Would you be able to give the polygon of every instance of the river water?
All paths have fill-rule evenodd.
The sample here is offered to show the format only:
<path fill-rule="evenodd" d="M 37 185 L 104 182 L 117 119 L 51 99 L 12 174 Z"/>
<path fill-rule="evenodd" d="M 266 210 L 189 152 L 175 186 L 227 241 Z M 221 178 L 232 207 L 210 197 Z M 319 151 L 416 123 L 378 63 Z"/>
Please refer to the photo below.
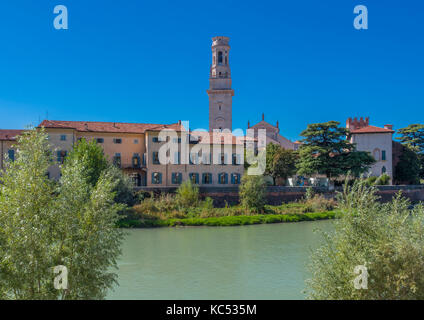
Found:
<path fill-rule="evenodd" d="M 304 222 L 228 227 L 185 227 L 129 230 L 123 245 L 123 253 L 118 263 L 119 286 L 109 293 L 108 299 L 304 299 L 305 280 L 309 277 L 307 266 L 311 250 L 319 245 L 320 236 L 315 229 L 330 230 L 332 221 L 317 221 L 315 222 Z"/>

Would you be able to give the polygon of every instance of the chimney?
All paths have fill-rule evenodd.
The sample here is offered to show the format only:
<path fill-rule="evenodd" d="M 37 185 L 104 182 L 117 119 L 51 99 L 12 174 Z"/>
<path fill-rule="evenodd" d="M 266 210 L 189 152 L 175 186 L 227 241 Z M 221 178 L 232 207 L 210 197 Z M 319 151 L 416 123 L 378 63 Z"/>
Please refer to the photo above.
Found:
<path fill-rule="evenodd" d="M 250 121 L 248 121 L 247 126 L 248 130 L 250 127 Z"/>
<path fill-rule="evenodd" d="M 279 127 L 279 123 L 277 119 L 276 126 L 278 129 Z"/>
<path fill-rule="evenodd" d="M 178 120 L 178 125 L 181 125 L 181 120 Z"/>
<path fill-rule="evenodd" d="M 264 121 L 264 113 L 262 113 L 262 121 Z"/>
<path fill-rule="evenodd" d="M 387 124 L 385 125 L 384 126 L 385 129 L 393 130 L 393 125 L 391 124 Z"/>

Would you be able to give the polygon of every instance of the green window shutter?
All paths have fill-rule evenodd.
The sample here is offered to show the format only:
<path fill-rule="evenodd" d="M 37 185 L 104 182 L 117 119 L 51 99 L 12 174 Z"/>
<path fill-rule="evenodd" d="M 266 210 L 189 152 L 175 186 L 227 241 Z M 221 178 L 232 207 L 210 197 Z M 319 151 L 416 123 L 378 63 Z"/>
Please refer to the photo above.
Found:
<path fill-rule="evenodd" d="M 382 152 L 382 160 L 386 160 L 386 152 L 384 149 Z"/>
<path fill-rule="evenodd" d="M 225 172 L 224 177 L 225 184 L 228 184 L 228 174 L 226 173 Z"/>
<path fill-rule="evenodd" d="M 159 183 L 162 184 L 162 173 L 159 173 Z"/>
<path fill-rule="evenodd" d="M 195 175 L 195 179 L 197 185 L 199 182 L 199 174 L 197 173 Z"/>
<path fill-rule="evenodd" d="M 171 177 L 173 177 L 171 179 L 173 184 L 175 184 L 176 183 L 175 178 L 175 173 L 172 173 Z"/>
<path fill-rule="evenodd" d="M 233 174 L 231 174 L 231 184 L 235 184 L 235 175 Z"/>
<path fill-rule="evenodd" d="M 154 184 L 155 183 L 154 178 L 154 174 L 153 172 L 151 178 L 152 184 Z"/>
<path fill-rule="evenodd" d="M 60 162 L 61 158 L 61 151 L 57 151 L 57 161 Z"/>

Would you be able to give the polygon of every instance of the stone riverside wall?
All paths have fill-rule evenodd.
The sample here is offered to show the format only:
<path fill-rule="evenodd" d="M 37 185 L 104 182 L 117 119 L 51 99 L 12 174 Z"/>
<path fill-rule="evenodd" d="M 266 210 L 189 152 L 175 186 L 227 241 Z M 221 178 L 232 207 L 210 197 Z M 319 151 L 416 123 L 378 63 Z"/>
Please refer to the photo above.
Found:
<path fill-rule="evenodd" d="M 214 200 L 214 205 L 218 207 L 224 207 L 226 202 L 230 205 L 237 204 L 239 200 L 238 193 L 238 187 L 199 187 L 201 198 L 210 197 Z M 413 202 L 424 201 L 424 185 L 407 185 L 405 186 L 378 186 L 378 194 L 383 202 L 389 201 L 400 191 Z M 306 191 L 306 187 L 293 187 L 271 186 L 267 188 L 267 194 L 268 204 L 277 205 L 302 199 Z M 166 193 L 175 193 L 177 188 L 165 187 L 154 188 L 150 187 L 142 187 L 136 189 L 145 192 L 154 192 L 155 194 Z M 341 191 L 343 188 L 338 188 L 334 191 L 329 191 L 324 188 L 314 188 L 315 192 L 323 194 L 327 198 L 332 198 L 336 196 L 337 191 Z"/>

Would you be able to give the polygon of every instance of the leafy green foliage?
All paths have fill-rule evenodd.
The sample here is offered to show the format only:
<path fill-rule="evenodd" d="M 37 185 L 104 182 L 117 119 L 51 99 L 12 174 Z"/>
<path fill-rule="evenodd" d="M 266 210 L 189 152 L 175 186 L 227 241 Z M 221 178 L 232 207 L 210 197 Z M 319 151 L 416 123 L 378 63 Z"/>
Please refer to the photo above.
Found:
<path fill-rule="evenodd" d="M 420 160 L 418 154 L 409 147 L 404 145 L 401 156 L 399 157 L 399 161 L 395 168 L 395 172 L 394 179 L 398 182 L 405 184 L 419 184 L 420 180 Z"/>
<path fill-rule="evenodd" d="M 401 165 L 399 169 L 399 175 L 400 179 L 405 178 L 409 178 L 407 180 L 414 180 L 416 183 L 416 179 L 414 176 L 416 168 L 416 160 L 411 157 L 411 151 L 416 153 L 417 155 L 419 166 L 419 177 L 424 179 L 424 124 L 411 124 L 405 128 L 399 129 L 398 132 L 401 135 L 397 139 L 405 146 L 410 150 L 406 153 L 404 161 L 407 163 Z M 412 170 L 408 170 L 408 164 L 412 164 Z"/>
<path fill-rule="evenodd" d="M 298 159 L 297 152 L 291 150 L 287 150 L 276 144 L 271 143 L 266 146 L 266 163 L 265 174 L 270 175 L 273 179 L 273 183 L 275 186 L 276 179 L 279 178 L 286 179 L 296 173 L 296 163 Z"/>
<path fill-rule="evenodd" d="M 252 210 L 256 212 L 263 212 L 266 201 L 266 184 L 262 176 L 244 174 L 242 178 L 240 187 L 239 188 L 239 194 L 241 205 L 248 210 Z"/>
<path fill-rule="evenodd" d="M 352 187 L 345 184 L 345 188 L 339 199 L 339 208 L 342 213 L 340 218 L 334 222 L 335 228 L 334 232 L 323 233 L 323 245 L 313 253 L 311 267 L 312 278 L 308 282 L 308 289 L 309 297 L 313 299 L 424 299 L 424 205 L 417 205 L 413 210 L 409 210 L 410 202 L 399 195 L 390 203 L 383 204 L 378 201 L 375 188 L 366 186 L 365 180 L 357 180 Z M 358 276 L 354 272 L 355 267 L 360 265 L 366 266 L 368 273 L 368 289 L 355 289 L 353 280 Z"/>
<path fill-rule="evenodd" d="M 398 129 L 398 134 L 401 136 L 397 138 L 404 145 L 408 146 L 412 150 L 418 153 L 424 153 L 424 124 L 412 124 L 404 128 Z"/>
<path fill-rule="evenodd" d="M 368 170 L 369 166 L 375 162 L 371 155 L 365 152 L 356 151 L 354 147 L 346 138 L 348 132 L 346 128 L 339 127 L 339 122 L 334 121 L 330 121 L 325 123 L 310 124 L 301 134 L 304 138 L 303 143 L 299 149 L 300 159 L 298 163 L 298 173 L 304 175 L 317 174 L 324 174 L 329 178 L 335 178 L 341 175 L 347 175 L 349 172 L 357 177 Z"/>
<path fill-rule="evenodd" d="M 81 139 L 72 149 L 65 161 L 65 166 L 75 166 L 77 165 L 86 168 L 85 176 L 88 183 L 92 186 L 96 185 L 103 174 L 107 171 L 110 178 L 114 180 L 115 189 L 113 190 L 115 193 L 115 202 L 122 203 L 131 206 L 135 204 L 135 196 L 133 190 L 133 184 L 130 178 L 123 173 L 121 169 L 108 162 L 102 147 L 96 143 L 95 139 L 88 141 L 85 139 Z"/>
<path fill-rule="evenodd" d="M 390 176 L 385 173 L 381 175 L 375 180 L 374 185 L 388 185 L 390 181 Z"/>
<path fill-rule="evenodd" d="M 199 190 L 197 186 L 193 185 L 190 179 L 188 179 L 181 184 L 177 190 L 176 200 L 179 205 L 184 208 L 188 208 L 197 206 L 199 202 Z"/>
<path fill-rule="evenodd" d="M 77 142 L 74 146 L 72 150 L 66 158 L 65 163 L 80 163 L 87 171 L 85 174 L 88 181 L 92 186 L 96 185 L 103 171 L 107 169 L 109 165 L 107 159 L 104 154 L 103 148 L 93 139 L 89 141 L 83 138 Z"/>
<path fill-rule="evenodd" d="M 18 138 L 17 153 L 15 162 L 9 163 L 3 176 L 0 195 L 0 299 L 97 299 L 104 298 L 107 290 L 116 282 L 116 275 L 110 269 L 116 266 L 116 259 L 119 254 L 122 234 L 116 227 L 118 220 L 117 212 L 123 208 L 114 202 L 114 194 L 115 182 L 107 172 L 101 172 L 97 183 L 92 185 L 88 176 L 91 172 L 87 154 L 81 153 L 81 158 L 74 161 L 66 161 L 62 173 L 62 177 L 58 185 L 48 179 L 46 174 L 51 161 L 47 134 L 42 129 L 29 131 Z M 53 268 L 58 265 L 65 265 L 68 269 L 68 290 L 56 290 L 53 285 L 54 277 Z"/>

